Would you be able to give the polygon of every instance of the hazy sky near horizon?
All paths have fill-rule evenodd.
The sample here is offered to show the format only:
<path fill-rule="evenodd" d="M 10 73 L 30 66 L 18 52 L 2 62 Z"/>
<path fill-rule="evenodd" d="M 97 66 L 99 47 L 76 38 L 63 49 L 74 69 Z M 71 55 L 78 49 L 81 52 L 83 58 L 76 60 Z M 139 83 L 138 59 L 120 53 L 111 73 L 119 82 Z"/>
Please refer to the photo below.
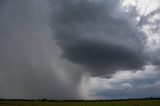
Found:
<path fill-rule="evenodd" d="M 78 0 L 0 0 L 0 98 L 19 98 L 34 99 L 38 98 L 59 99 L 109 99 L 128 98 L 151 97 L 160 97 L 160 45 L 160 0 Z"/>

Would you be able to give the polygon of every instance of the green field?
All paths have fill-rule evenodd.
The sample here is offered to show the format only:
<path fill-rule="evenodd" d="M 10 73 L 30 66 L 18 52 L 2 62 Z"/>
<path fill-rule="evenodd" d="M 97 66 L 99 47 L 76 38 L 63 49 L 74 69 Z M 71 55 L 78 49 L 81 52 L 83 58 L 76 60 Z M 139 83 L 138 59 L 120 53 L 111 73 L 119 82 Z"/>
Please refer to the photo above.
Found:
<path fill-rule="evenodd" d="M 0 101 L 0 106 L 160 106 L 160 100 L 133 100 L 131 101 L 111 101 L 103 102 L 105 101 L 101 102 L 50 102 L 34 101 Z"/>

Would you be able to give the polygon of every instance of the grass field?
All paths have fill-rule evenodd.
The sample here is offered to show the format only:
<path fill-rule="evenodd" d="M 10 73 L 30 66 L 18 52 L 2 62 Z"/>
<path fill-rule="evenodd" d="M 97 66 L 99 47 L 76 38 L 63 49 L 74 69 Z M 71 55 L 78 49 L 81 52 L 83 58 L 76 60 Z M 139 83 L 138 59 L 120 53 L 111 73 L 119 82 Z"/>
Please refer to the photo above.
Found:
<path fill-rule="evenodd" d="M 109 101 L 105 102 L 107 101 L 103 102 L 105 101 L 101 102 L 50 102 L 34 101 L 0 101 L 0 106 L 160 106 L 160 100 L 133 100 L 131 101 Z"/>

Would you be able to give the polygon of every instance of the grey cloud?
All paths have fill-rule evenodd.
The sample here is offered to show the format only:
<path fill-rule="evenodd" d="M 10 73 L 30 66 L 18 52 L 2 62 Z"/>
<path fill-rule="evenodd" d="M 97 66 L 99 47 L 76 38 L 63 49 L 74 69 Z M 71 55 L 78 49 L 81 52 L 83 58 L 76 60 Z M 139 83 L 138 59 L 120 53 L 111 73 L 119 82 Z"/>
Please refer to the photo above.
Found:
<path fill-rule="evenodd" d="M 69 1 L 60 0 L 60 1 L 55 2 L 60 5 L 56 7 L 57 11 L 53 14 L 52 23 L 51 25 L 54 30 L 54 37 L 57 41 L 57 45 L 61 47 L 63 52 L 62 55 L 63 58 L 92 70 L 91 73 L 95 75 L 108 74 L 113 72 L 119 69 L 137 69 L 142 67 L 145 63 L 145 56 L 143 56 L 143 41 L 141 38 L 143 35 L 143 33 L 139 31 L 131 17 L 127 16 L 127 14 L 124 14 L 119 11 L 118 4 L 119 3 L 117 0 L 109 1 L 102 1 L 104 0 L 98 2 L 92 1 L 87 0 L 87 1 L 76 0 L 76 1 L 69 0 Z"/>
<path fill-rule="evenodd" d="M 149 48 L 150 50 L 145 54 L 147 54 L 149 58 L 148 59 L 151 64 L 159 65 L 160 63 L 159 59 L 160 61 L 158 54 L 159 56 L 160 50 L 159 41 L 160 37 L 159 39 L 160 27 L 159 29 L 160 22 L 160 18 L 157 17 L 159 14 L 160 16 L 160 8 L 158 8 L 154 10 L 147 14 L 146 16 L 142 16 L 140 19 L 139 25 L 137 25 L 141 28 L 146 27 L 144 26 L 149 26 L 149 34 L 146 35 L 145 39 L 147 43 L 149 43 L 148 49 Z M 155 36 L 154 37 L 152 40 L 151 36 Z M 157 18 L 155 18 L 156 16 Z"/>

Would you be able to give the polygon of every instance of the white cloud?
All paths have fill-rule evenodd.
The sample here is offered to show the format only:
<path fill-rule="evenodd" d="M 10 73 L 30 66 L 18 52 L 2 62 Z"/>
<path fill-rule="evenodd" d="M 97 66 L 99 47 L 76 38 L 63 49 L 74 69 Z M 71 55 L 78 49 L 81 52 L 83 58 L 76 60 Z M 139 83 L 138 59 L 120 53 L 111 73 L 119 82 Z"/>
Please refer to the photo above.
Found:
<path fill-rule="evenodd" d="M 120 98 L 126 98 L 131 97 L 129 98 L 140 97 L 156 96 L 160 95 L 158 88 L 160 88 L 160 82 L 159 78 L 160 76 L 160 72 L 158 69 L 157 71 L 157 66 L 151 65 L 147 65 L 149 66 L 145 66 L 143 70 L 137 70 L 136 72 L 128 71 L 120 71 L 113 75 L 113 77 L 108 79 L 109 78 L 92 77 L 89 79 L 88 86 L 88 98 L 94 98 L 95 95 L 95 98 L 106 98 L 106 97 L 111 99 Z M 153 91 L 149 92 L 147 91 L 152 89 L 153 89 L 154 89 Z"/>
<path fill-rule="evenodd" d="M 121 0 L 122 5 L 122 9 L 129 14 L 130 14 L 135 17 L 135 19 L 139 25 L 138 27 L 139 27 L 142 32 L 144 32 L 146 38 L 145 43 L 146 41 L 146 47 L 150 49 L 147 50 L 147 52 L 153 51 L 151 52 L 156 52 L 157 49 L 159 49 L 160 39 L 159 32 L 160 34 L 160 1 L 158 0 Z"/>
<path fill-rule="evenodd" d="M 140 15 L 147 15 L 152 11 L 156 10 L 160 5 L 159 4 L 159 0 L 121 0 L 122 6 L 124 6 L 127 12 L 128 10 L 129 12 L 130 7 L 134 6 L 134 8 L 135 6 L 138 11 Z"/>

